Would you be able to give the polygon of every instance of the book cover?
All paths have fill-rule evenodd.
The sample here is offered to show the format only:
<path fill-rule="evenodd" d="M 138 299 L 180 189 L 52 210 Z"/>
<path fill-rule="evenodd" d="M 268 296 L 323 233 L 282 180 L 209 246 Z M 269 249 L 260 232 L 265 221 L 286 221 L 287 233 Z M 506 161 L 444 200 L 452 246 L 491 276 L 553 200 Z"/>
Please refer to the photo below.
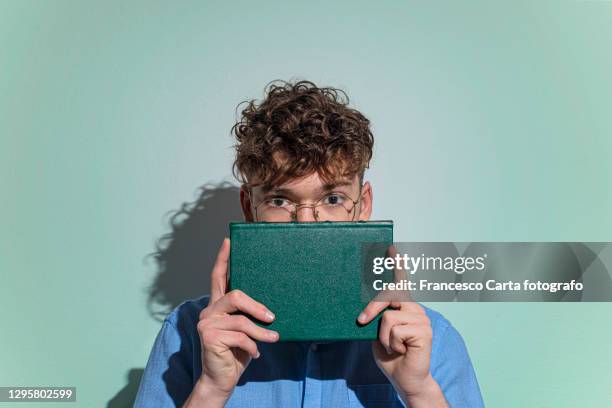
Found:
<path fill-rule="evenodd" d="M 362 271 L 363 266 L 362 243 L 379 243 L 381 248 L 393 244 L 393 223 L 389 221 L 359 221 L 355 222 L 230 223 L 231 252 L 230 256 L 229 289 L 239 289 L 268 307 L 277 317 L 271 324 L 255 321 L 260 325 L 279 332 L 281 341 L 297 341 L 372 340 L 377 338 L 380 315 L 367 325 L 359 325 L 355 319 L 367 304 L 361 297 Z"/>

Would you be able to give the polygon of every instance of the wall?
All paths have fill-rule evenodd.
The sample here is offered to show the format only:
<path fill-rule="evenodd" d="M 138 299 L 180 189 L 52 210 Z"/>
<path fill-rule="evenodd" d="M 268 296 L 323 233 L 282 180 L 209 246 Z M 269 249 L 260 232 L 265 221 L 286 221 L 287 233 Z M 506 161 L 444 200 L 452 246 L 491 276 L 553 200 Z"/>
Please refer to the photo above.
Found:
<path fill-rule="evenodd" d="M 606 2 L 437 2 L 310 2 L 298 4 L 251 2 L 69 2 L 3 1 L 0 5 L 0 169 L 2 225 L 0 229 L 0 385 L 76 385 L 80 406 L 129 406 L 164 312 L 185 298 L 206 293 L 209 267 L 229 220 L 239 218 L 235 189 L 222 183 L 231 179 L 232 140 L 229 134 L 238 101 L 261 97 L 264 84 L 273 79 L 303 78 L 346 89 L 355 105 L 372 120 L 377 145 L 369 179 L 374 187 L 374 218 L 395 220 L 398 241 L 611 241 L 612 116 L 608 115 L 612 91 L 611 63 L 612 5 Z M 471 354 L 488 407 L 550 407 L 601 406 L 610 401 L 608 368 L 612 366 L 610 304 L 435 304 L 463 334 Z M 178 215 L 172 228 L 169 216 L 189 202 L 197 205 Z M 156 241 L 170 233 L 155 262 Z"/>

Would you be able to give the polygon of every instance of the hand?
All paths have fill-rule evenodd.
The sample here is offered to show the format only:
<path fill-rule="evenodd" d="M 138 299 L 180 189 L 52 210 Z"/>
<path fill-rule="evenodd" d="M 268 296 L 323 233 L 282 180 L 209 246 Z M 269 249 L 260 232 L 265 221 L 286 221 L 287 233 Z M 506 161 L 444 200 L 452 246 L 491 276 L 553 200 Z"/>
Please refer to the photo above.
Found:
<path fill-rule="evenodd" d="M 376 363 L 396 389 L 404 401 L 413 407 L 422 406 L 448 406 L 438 385 L 430 374 L 430 358 L 432 346 L 432 330 L 430 321 L 423 308 L 415 302 L 383 301 L 371 301 L 357 319 L 362 324 L 366 324 L 388 306 L 395 309 L 387 310 L 382 314 L 378 340 L 372 341 L 372 348 Z"/>
<path fill-rule="evenodd" d="M 275 342 L 280 338 L 276 331 L 266 329 L 257 325 L 244 315 L 232 315 L 231 313 L 239 311 L 246 313 L 261 321 L 270 322 L 274 320 L 274 315 L 262 304 L 254 300 L 240 290 L 232 290 L 226 294 L 227 274 L 230 244 L 229 239 L 225 238 L 219 252 L 211 276 L 211 295 L 209 303 L 200 313 L 197 328 L 200 337 L 201 347 L 202 374 L 196 386 L 199 399 L 209 401 L 213 400 L 225 402 L 229 397 L 242 374 L 252 358 L 259 358 L 260 354 L 254 339 L 265 342 Z"/>

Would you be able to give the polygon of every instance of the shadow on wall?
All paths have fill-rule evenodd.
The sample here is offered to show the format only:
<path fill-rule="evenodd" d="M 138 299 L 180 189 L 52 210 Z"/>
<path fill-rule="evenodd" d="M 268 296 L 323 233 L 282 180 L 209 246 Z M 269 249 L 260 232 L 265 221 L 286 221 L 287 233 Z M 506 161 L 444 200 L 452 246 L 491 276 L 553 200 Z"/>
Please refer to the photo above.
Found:
<path fill-rule="evenodd" d="M 109 401 L 108 400 L 107 408 L 124 408 L 133 407 L 136 395 L 144 370 L 140 368 L 129 369 L 127 376 L 128 383 Z"/>
<path fill-rule="evenodd" d="M 228 223 L 232 221 L 239 221 L 243 219 L 239 201 L 239 188 L 226 182 L 217 185 L 207 184 L 201 187 L 199 197 L 193 202 L 183 204 L 180 209 L 171 213 L 169 220 L 171 231 L 158 239 L 156 251 L 147 257 L 154 257 L 157 267 L 157 275 L 149 289 L 147 306 L 151 316 L 160 321 L 175 307 L 185 300 L 195 298 L 210 293 L 210 273 L 223 238 L 229 234 Z"/>
<path fill-rule="evenodd" d="M 171 310 L 185 300 L 199 297 L 210 292 L 210 273 L 223 238 L 229 234 L 228 225 L 230 221 L 243 221 L 239 200 L 239 188 L 228 182 L 219 184 L 206 184 L 198 189 L 199 195 L 195 201 L 183 203 L 179 209 L 166 214 L 169 218 L 170 232 L 158 239 L 155 252 L 147 255 L 146 259 L 154 259 L 157 271 L 156 276 L 148 289 L 147 309 L 152 317 L 161 322 Z M 144 368 L 133 368 L 128 371 L 128 383 L 107 403 L 107 408 L 121 408 L 133 406 L 140 382 L 144 372 Z"/>

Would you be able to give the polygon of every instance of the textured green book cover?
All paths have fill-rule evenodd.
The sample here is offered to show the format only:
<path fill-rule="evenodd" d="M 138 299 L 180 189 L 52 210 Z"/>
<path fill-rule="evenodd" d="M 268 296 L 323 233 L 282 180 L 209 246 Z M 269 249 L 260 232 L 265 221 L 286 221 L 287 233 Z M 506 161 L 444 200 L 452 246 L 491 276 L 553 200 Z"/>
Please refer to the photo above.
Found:
<path fill-rule="evenodd" d="M 230 257 L 229 289 L 239 289 L 268 307 L 276 314 L 276 320 L 270 324 L 256 322 L 279 332 L 281 341 L 294 341 L 376 339 L 380 316 L 365 326 L 359 325 L 355 319 L 367 304 L 361 299 L 362 243 L 380 243 L 391 245 L 393 241 L 393 224 L 390 220 L 361 222 L 259 223 L 230 223 L 231 252 Z"/>

